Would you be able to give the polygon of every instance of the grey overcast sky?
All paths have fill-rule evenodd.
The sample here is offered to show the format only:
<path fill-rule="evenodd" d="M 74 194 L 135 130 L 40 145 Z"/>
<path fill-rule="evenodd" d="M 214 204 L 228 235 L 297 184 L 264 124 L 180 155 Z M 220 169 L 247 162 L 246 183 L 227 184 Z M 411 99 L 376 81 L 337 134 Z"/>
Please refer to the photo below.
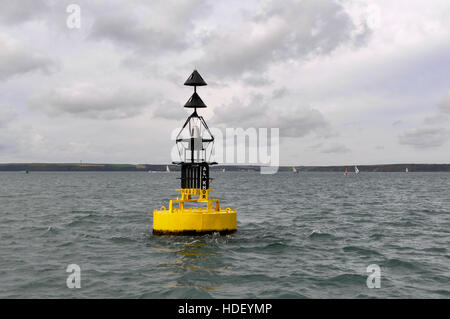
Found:
<path fill-rule="evenodd" d="M 183 107 L 193 90 L 182 83 L 196 67 L 209 85 L 198 90 L 208 107 L 202 114 L 211 127 L 279 127 L 281 136 L 280 161 L 282 165 L 337 165 L 399 163 L 450 163 L 450 1 L 394 0 L 360 1 L 353 0 L 247 1 L 165 0 L 161 1 L 119 0 L 78 0 L 0 0 L 0 162 L 80 162 L 121 163 L 166 163 L 171 161 L 170 152 L 173 146 L 172 131 L 180 126 L 188 113 Z M 81 9 L 81 29 L 71 29 L 66 26 L 68 4 L 77 3 Z"/>

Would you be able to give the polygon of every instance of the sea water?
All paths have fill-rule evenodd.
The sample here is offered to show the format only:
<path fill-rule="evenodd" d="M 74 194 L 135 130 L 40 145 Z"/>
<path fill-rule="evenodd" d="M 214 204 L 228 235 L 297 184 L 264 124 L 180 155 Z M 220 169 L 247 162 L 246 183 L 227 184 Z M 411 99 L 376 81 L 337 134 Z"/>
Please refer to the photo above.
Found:
<path fill-rule="evenodd" d="M 264 175 L 254 172 L 212 172 L 214 197 L 221 199 L 221 206 L 236 209 L 238 214 L 238 231 L 232 235 L 168 236 L 157 237 L 152 235 L 152 212 L 177 197 L 178 173 L 108 172 L 0 172 L 0 298 L 450 298 L 450 173 L 362 173 L 345 177 L 343 173 L 283 173 Z M 74 264 L 79 266 L 80 288 L 69 288 L 67 267 Z M 369 288 L 371 279 L 370 265 L 379 266 L 379 288 Z"/>

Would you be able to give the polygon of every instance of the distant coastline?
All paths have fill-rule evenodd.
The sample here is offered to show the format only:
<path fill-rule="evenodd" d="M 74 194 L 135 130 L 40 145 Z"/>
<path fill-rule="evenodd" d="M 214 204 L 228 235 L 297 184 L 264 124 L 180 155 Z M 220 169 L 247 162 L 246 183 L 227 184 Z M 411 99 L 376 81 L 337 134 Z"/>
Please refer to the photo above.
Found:
<path fill-rule="evenodd" d="M 43 171 L 64 172 L 103 171 L 107 172 L 122 171 L 128 171 L 145 172 L 152 171 L 159 172 L 166 171 L 166 166 L 168 165 L 171 171 L 177 171 L 180 169 L 178 165 L 169 164 L 114 164 L 78 163 L 8 163 L 4 164 L 0 164 L 0 171 Z M 380 165 L 358 165 L 360 172 L 404 172 L 407 167 L 409 172 L 450 172 L 450 164 L 382 164 Z M 346 167 L 352 172 L 354 168 L 352 164 L 347 166 L 279 166 L 279 172 L 292 172 L 292 168 L 295 167 L 298 172 L 306 171 L 309 172 L 343 172 Z M 260 171 L 260 166 L 254 165 L 215 165 L 211 167 L 211 171 L 221 171 L 224 169 L 227 171 Z"/>

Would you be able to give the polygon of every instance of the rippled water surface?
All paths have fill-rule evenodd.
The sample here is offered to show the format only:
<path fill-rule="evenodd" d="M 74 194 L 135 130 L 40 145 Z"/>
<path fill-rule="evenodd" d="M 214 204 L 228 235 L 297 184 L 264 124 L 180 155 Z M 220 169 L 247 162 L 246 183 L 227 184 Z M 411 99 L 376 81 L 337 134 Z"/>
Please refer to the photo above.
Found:
<path fill-rule="evenodd" d="M 156 237 L 152 235 L 152 211 L 177 196 L 178 173 L 81 173 L 0 173 L 0 298 L 112 298 L 372 298 L 450 298 L 450 173 L 362 173 L 345 177 L 339 173 L 313 173 L 262 175 L 256 173 L 212 172 L 214 196 L 220 198 L 222 206 L 238 209 L 238 232 L 227 236 L 209 235 L 198 237 Z M 67 289 L 67 264 L 78 264 L 81 268 L 81 289 Z M 381 267 L 381 289 L 368 289 L 366 267 L 374 263 Z"/>

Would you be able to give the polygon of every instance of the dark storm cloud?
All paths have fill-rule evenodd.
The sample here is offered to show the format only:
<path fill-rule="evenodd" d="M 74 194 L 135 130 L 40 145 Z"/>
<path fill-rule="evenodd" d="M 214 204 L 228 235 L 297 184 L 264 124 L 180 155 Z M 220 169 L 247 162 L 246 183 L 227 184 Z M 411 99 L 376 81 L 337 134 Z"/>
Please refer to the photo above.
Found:
<path fill-rule="evenodd" d="M 267 99 L 262 94 L 257 94 L 252 97 L 249 103 L 244 103 L 235 97 L 229 105 L 223 105 L 215 109 L 212 121 L 215 125 L 238 127 L 275 128 L 279 128 L 281 137 L 302 137 L 310 133 L 314 133 L 320 136 L 328 136 L 330 133 L 330 127 L 321 112 L 317 110 L 300 106 L 287 107 L 280 102 L 276 103 L 271 99 Z"/>
<path fill-rule="evenodd" d="M 448 130 L 443 128 L 421 127 L 422 128 L 413 129 L 408 131 L 404 133 L 399 136 L 399 143 L 405 145 L 411 146 L 415 148 L 420 149 L 434 148 L 439 147 L 445 144 L 448 140 L 450 136 Z"/>
<path fill-rule="evenodd" d="M 127 118 L 135 116 L 141 113 L 146 106 L 151 102 L 151 98 L 145 91 L 121 87 L 113 88 L 107 85 L 102 86 L 99 84 L 79 84 L 71 86 L 55 88 L 36 96 L 31 97 L 29 101 L 30 106 L 38 109 L 51 116 L 57 116 L 65 114 L 69 114 L 77 117 L 99 119 L 110 119 Z"/>
<path fill-rule="evenodd" d="M 361 31 L 357 32 L 357 27 L 339 2 L 324 0 L 305 0 L 303 1 L 270 1 L 263 4 L 257 14 L 238 27 L 225 29 L 217 29 L 206 44 L 204 58 L 198 61 L 199 65 L 203 65 L 212 70 L 219 76 L 234 76 L 249 72 L 257 73 L 265 70 L 270 63 L 293 60 L 319 55 L 326 55 L 341 45 L 362 45 L 371 31 L 364 25 Z"/>

